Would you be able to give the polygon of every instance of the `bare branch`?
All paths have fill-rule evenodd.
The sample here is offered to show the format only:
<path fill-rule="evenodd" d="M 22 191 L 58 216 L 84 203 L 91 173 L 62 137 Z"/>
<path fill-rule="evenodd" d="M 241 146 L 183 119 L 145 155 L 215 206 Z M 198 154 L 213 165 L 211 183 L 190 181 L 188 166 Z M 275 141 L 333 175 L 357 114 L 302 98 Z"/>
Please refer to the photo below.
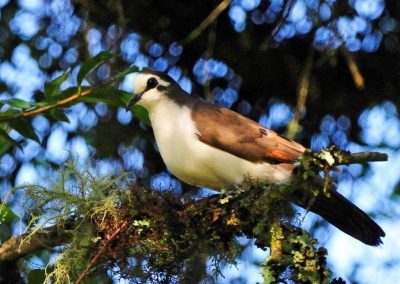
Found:
<path fill-rule="evenodd" d="M 297 89 L 297 102 L 294 117 L 287 127 L 287 131 L 286 135 L 289 139 L 293 139 L 298 131 L 299 127 L 299 123 L 301 116 L 304 112 L 307 98 L 309 91 L 309 85 L 311 73 L 313 62 L 314 52 L 314 48 L 311 43 L 307 57 L 306 62 L 300 76 Z"/>
<path fill-rule="evenodd" d="M 199 26 L 194 29 L 184 40 L 181 41 L 182 45 L 186 45 L 198 37 L 209 25 L 213 23 L 222 12 L 228 7 L 231 2 L 231 0 L 223 0 L 205 19 L 201 22 Z"/>
<path fill-rule="evenodd" d="M 364 89 L 365 87 L 365 81 L 359 69 L 356 61 L 353 56 L 344 45 L 340 45 L 340 49 L 343 54 L 345 58 L 350 72 L 353 78 L 354 83 L 356 87 L 360 90 Z"/>
<path fill-rule="evenodd" d="M 266 40 L 264 46 L 269 47 L 270 43 L 278 33 L 285 22 L 295 2 L 296 1 L 291 0 L 287 0 L 287 1 L 279 16 L 279 18 L 275 21 L 275 25 L 270 35 Z"/>

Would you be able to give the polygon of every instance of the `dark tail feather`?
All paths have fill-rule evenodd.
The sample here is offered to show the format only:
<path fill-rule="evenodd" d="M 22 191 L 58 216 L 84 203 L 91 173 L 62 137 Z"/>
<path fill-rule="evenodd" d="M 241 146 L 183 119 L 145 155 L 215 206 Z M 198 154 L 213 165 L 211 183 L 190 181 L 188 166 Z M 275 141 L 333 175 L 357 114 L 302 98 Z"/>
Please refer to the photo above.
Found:
<path fill-rule="evenodd" d="M 381 227 L 376 223 L 364 212 L 336 191 L 330 191 L 330 197 L 328 197 L 321 193 L 321 194 L 308 204 L 301 202 L 297 202 L 300 206 L 309 210 L 319 215 L 342 231 L 368 245 L 375 246 L 382 244 L 381 236 L 382 237 L 386 236 Z"/>

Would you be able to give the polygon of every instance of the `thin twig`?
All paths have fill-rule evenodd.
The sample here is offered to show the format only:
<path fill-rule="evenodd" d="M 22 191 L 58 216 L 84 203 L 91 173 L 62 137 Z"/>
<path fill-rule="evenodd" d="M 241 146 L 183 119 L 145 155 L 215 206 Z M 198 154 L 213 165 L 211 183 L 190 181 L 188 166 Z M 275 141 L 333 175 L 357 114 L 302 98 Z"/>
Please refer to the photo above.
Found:
<path fill-rule="evenodd" d="M 78 92 L 66 98 L 51 105 L 47 105 L 13 115 L 9 116 L 0 116 L 0 122 L 5 121 L 16 119 L 22 117 L 30 117 L 44 112 L 52 109 L 55 108 L 63 106 L 73 101 L 78 98 L 86 96 L 92 93 L 93 91 L 103 87 L 105 87 L 115 82 L 115 77 L 112 77 L 112 78 L 91 88 L 84 91 L 80 91 L 80 87 L 78 88 Z"/>
<path fill-rule="evenodd" d="M 279 31 L 284 23 L 290 12 L 294 3 L 294 1 L 292 0 L 288 0 L 280 16 L 276 25 L 271 34 L 271 38 L 275 37 L 275 36 Z"/>
<path fill-rule="evenodd" d="M 94 86 L 94 88 L 81 92 L 75 94 L 71 96 L 52 105 L 48 105 L 46 106 L 40 107 L 31 111 L 23 112 L 21 115 L 21 116 L 26 117 L 30 117 L 57 107 L 59 107 L 67 104 L 80 97 L 82 97 L 90 94 L 95 88 Z"/>
<path fill-rule="evenodd" d="M 308 54 L 304 68 L 301 72 L 297 90 L 297 102 L 294 117 L 290 123 L 288 124 L 286 136 L 290 139 L 293 139 L 297 132 L 299 127 L 299 122 L 303 113 L 305 109 L 306 100 L 309 92 L 309 84 L 312 67 L 313 63 L 314 52 L 314 48 L 311 44 L 310 46 Z"/>
<path fill-rule="evenodd" d="M 98 88 L 98 86 L 89 89 L 82 92 L 79 92 L 54 104 L 50 105 L 48 105 L 36 108 L 32 110 L 20 113 L 10 116 L 0 117 L 0 122 L 2 121 L 6 121 L 16 119 L 22 117 L 30 117 L 44 112 L 52 109 L 58 107 L 65 105 L 80 97 L 86 96 L 90 94 L 94 89 Z"/>
<path fill-rule="evenodd" d="M 265 44 L 261 45 L 263 46 L 266 46 L 268 48 L 271 41 L 278 33 L 285 22 L 293 6 L 294 2 L 293 0 L 288 0 L 285 6 L 280 14 L 279 18 L 276 21 L 275 27 L 273 29 L 270 35 L 266 40 Z"/>
<path fill-rule="evenodd" d="M 217 22 L 215 21 L 209 31 L 207 41 L 207 48 L 205 54 L 205 58 L 208 59 L 212 58 L 214 51 L 215 44 L 216 38 L 216 24 Z M 206 100 L 211 102 L 213 101 L 213 97 L 211 93 L 210 84 L 210 80 L 207 80 L 204 85 L 204 89 L 203 92 L 205 96 Z M 207 67 L 205 71 L 207 73 L 211 72 L 209 71 Z"/>
<path fill-rule="evenodd" d="M 75 284 L 79 284 L 88 273 L 89 271 L 107 248 L 111 241 L 113 241 L 121 231 L 122 231 L 127 227 L 128 223 L 127 221 L 124 221 L 121 225 L 112 235 L 107 238 L 107 240 L 104 245 L 92 259 L 87 266 L 82 272 L 79 276 L 75 283 Z"/>
<path fill-rule="evenodd" d="M 338 165 L 344 165 L 357 164 L 369 162 L 373 162 L 388 161 L 388 156 L 386 153 L 376 152 L 360 152 L 358 153 L 354 153 L 346 155 L 343 155 L 340 160 L 335 164 Z"/>
<path fill-rule="evenodd" d="M 342 35 L 338 29 L 338 26 L 335 24 L 331 26 L 336 38 L 342 43 L 339 48 L 339 49 L 343 54 L 347 63 L 348 67 L 353 79 L 355 86 L 360 90 L 364 89 L 365 85 L 365 81 L 352 54 L 351 54 L 347 48 L 344 44 L 345 40 Z M 338 20 L 339 16 L 336 12 L 337 8 L 332 10 L 333 12 L 332 19 L 336 19 L 335 20 L 331 22 L 334 23 Z"/>
<path fill-rule="evenodd" d="M 183 40 L 181 42 L 182 45 L 186 45 L 188 44 L 199 36 L 210 24 L 214 22 L 221 13 L 230 5 L 231 1 L 232 0 L 223 0 L 206 18 L 202 21 L 198 27 L 197 27 Z"/>
<path fill-rule="evenodd" d="M 353 79 L 355 86 L 360 90 L 364 89 L 365 85 L 365 81 L 363 77 L 353 56 L 344 45 L 340 45 L 340 49 L 344 56 L 346 60 L 348 67 Z"/>

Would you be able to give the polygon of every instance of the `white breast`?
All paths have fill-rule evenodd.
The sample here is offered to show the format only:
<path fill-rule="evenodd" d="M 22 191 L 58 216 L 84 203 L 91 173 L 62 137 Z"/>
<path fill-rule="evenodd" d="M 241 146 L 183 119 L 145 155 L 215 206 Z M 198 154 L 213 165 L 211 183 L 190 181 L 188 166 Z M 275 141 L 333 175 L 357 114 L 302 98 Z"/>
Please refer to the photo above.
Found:
<path fill-rule="evenodd" d="M 242 182 L 244 178 L 250 178 L 262 181 L 278 182 L 287 180 L 290 175 L 290 171 L 280 168 L 279 165 L 271 165 L 267 163 L 254 163 L 240 158 L 229 153 L 210 146 L 200 141 L 196 135 L 197 131 L 192 120 L 190 109 L 186 107 L 181 107 L 168 100 L 164 100 L 163 102 L 154 107 L 150 115 L 152 125 L 158 147 L 165 163 L 171 172 L 184 182 L 198 186 L 211 188 L 217 190 L 227 187 L 233 184 L 238 184 Z"/>

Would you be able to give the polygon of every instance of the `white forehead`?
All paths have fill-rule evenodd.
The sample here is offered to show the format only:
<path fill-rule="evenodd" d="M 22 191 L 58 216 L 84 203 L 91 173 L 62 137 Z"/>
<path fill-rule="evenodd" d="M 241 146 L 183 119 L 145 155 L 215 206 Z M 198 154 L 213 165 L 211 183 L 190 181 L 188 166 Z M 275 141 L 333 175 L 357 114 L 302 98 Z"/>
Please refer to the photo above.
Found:
<path fill-rule="evenodd" d="M 162 85 L 167 86 L 169 83 L 160 78 L 159 76 L 154 74 L 148 73 L 136 73 L 138 74 L 134 77 L 133 82 L 134 93 L 137 93 L 142 92 L 146 89 L 147 83 L 150 78 L 155 78 L 158 82 L 158 83 Z"/>

